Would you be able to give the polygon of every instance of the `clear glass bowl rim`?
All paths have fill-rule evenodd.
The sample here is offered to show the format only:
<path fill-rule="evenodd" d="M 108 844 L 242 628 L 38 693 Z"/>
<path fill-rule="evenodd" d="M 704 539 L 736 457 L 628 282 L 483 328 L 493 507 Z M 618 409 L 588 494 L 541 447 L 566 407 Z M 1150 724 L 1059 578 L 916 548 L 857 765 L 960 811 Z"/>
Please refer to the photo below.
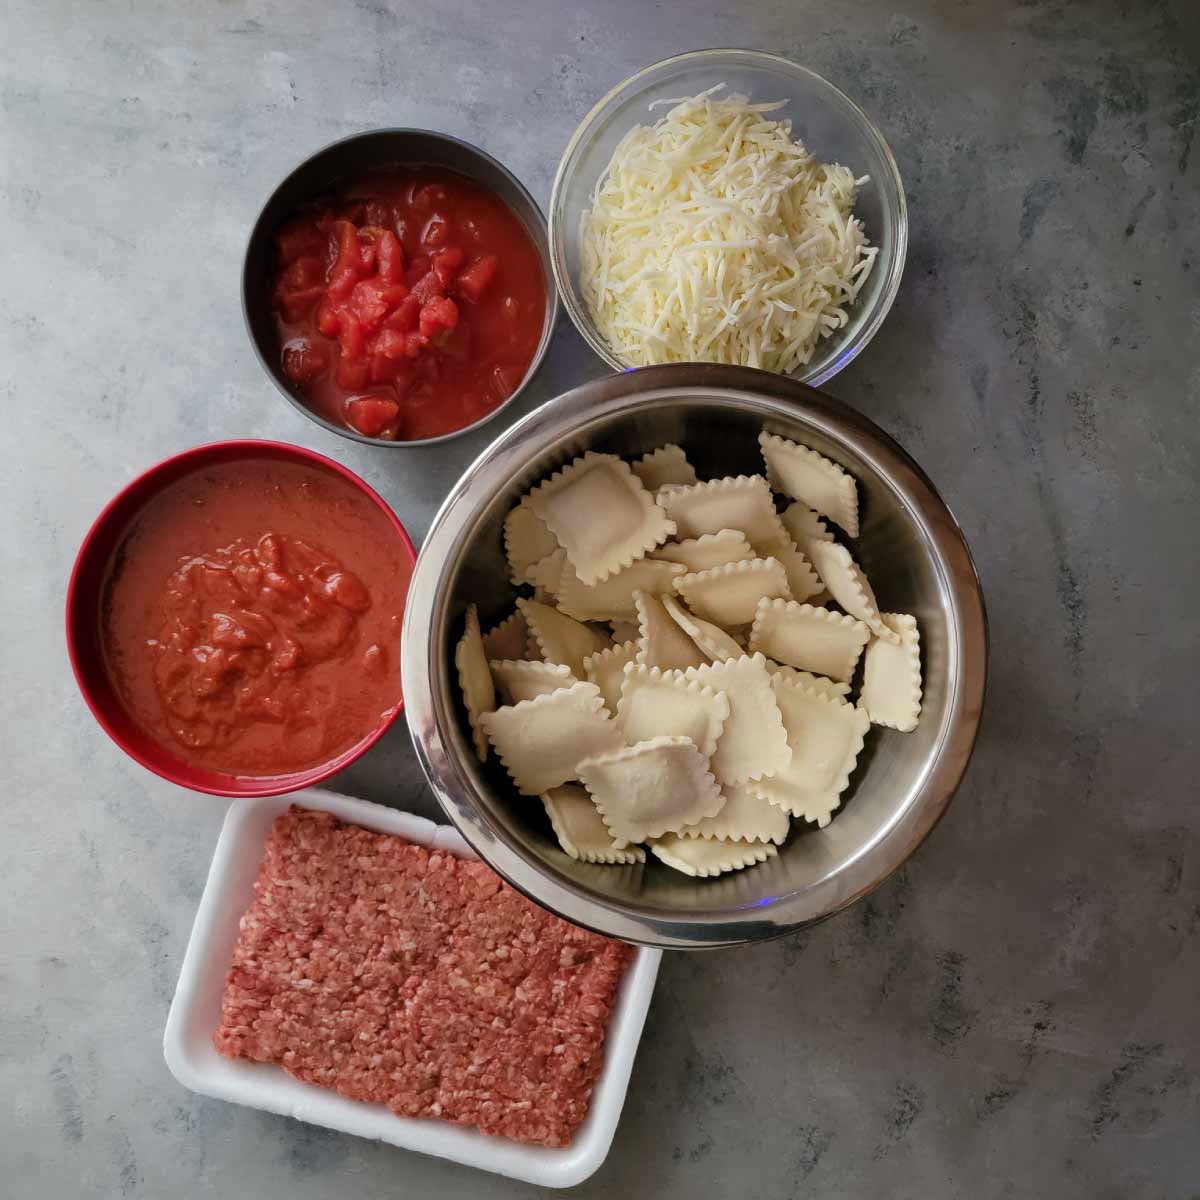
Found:
<path fill-rule="evenodd" d="M 908 236 L 907 202 L 899 168 L 884 136 L 859 105 L 826 78 L 784 56 L 752 49 L 725 47 L 688 51 L 648 64 L 612 88 L 596 102 L 579 123 L 564 149 L 554 178 L 548 208 L 548 229 L 551 265 L 558 294 L 579 334 L 612 369 L 622 372 L 632 366 L 616 356 L 596 328 L 582 298 L 578 296 L 565 259 L 563 197 L 581 146 L 586 142 L 602 113 L 624 94 L 661 69 L 687 63 L 706 64 L 731 56 L 741 64 L 758 65 L 809 78 L 830 93 L 834 101 L 843 105 L 878 152 L 887 169 L 887 179 L 879 183 L 896 201 L 896 228 L 894 248 L 887 276 L 870 312 L 850 339 L 839 345 L 833 357 L 823 356 L 792 377 L 811 386 L 820 386 L 856 358 L 876 334 L 894 303 L 904 270 Z"/>

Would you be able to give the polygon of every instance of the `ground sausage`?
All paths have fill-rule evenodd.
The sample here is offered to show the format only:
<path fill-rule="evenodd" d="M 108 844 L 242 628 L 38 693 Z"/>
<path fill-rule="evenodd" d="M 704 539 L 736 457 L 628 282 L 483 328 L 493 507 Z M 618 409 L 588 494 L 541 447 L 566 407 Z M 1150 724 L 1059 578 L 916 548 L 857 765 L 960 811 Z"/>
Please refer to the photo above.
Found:
<path fill-rule="evenodd" d="M 243 918 L 214 1042 L 221 1054 L 277 1064 L 296 1077 L 354 1099 L 382 1103 L 403 1116 L 436 1117 L 530 1144 L 565 1147 L 586 1116 L 593 1088 L 601 1070 L 606 1027 L 631 948 L 569 925 L 521 897 L 484 864 L 424 848 L 293 806 L 274 823 L 255 887 L 255 899 Z"/>

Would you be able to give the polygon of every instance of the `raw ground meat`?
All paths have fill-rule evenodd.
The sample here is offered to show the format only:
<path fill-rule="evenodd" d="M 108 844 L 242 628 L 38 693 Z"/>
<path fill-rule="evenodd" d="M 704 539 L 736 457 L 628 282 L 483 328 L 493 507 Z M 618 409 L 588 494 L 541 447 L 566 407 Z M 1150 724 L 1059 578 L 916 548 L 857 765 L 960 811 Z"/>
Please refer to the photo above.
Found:
<path fill-rule="evenodd" d="M 436 1117 L 530 1144 L 565 1147 L 586 1116 L 593 1088 L 601 1070 L 606 1028 L 631 948 L 563 922 L 519 895 L 481 862 L 464 860 L 294 806 L 274 822 L 255 887 L 255 899 L 243 918 L 213 1043 L 224 1056 L 276 1063 L 296 1077 L 354 1099 L 382 1103 L 405 1117 Z"/>

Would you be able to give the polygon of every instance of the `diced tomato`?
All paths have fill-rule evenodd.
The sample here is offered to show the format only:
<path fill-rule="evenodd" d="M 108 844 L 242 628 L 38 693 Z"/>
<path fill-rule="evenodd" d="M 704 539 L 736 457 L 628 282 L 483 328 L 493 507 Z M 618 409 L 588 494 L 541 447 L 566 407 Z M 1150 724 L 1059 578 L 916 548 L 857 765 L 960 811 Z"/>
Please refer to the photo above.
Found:
<path fill-rule="evenodd" d="M 406 269 L 406 282 L 410 288 L 414 286 L 430 272 L 431 261 L 428 255 L 419 254 L 411 259 Z"/>
<path fill-rule="evenodd" d="M 346 265 L 357 260 L 359 242 L 357 226 L 349 220 L 342 219 L 334 221 L 333 232 L 336 239 L 339 265 Z"/>
<path fill-rule="evenodd" d="M 457 281 L 457 289 L 471 301 L 478 302 L 496 274 L 499 264 L 497 256 L 488 254 L 480 257 L 460 274 Z"/>
<path fill-rule="evenodd" d="M 429 300 L 422 308 L 419 323 L 420 333 L 428 338 L 440 331 L 453 329 L 458 323 L 459 316 L 458 307 L 448 296 Z"/>
<path fill-rule="evenodd" d="M 370 380 L 370 362 L 363 358 L 350 359 L 343 353 L 338 362 L 335 377 L 338 386 L 348 391 L 358 391 L 367 386 Z"/>
<path fill-rule="evenodd" d="M 415 331 L 418 326 L 422 299 L 410 293 L 383 322 L 383 328 L 405 332 Z"/>
<path fill-rule="evenodd" d="M 284 370 L 316 410 L 343 425 L 383 439 L 414 438 L 455 431 L 496 406 L 518 389 L 541 336 L 546 300 L 538 256 L 515 215 L 485 189 L 437 168 L 424 166 L 349 181 L 350 189 L 323 207 L 314 207 L 279 229 L 273 283 Z"/>
<path fill-rule="evenodd" d="M 445 295 L 445 287 L 440 278 L 435 271 L 430 270 L 426 275 L 415 283 L 412 288 L 412 294 L 418 298 L 423 304 L 433 299 L 440 298 Z"/>
<path fill-rule="evenodd" d="M 465 259 L 465 255 L 459 247 L 447 247 L 431 255 L 433 270 L 445 287 L 449 287 L 454 275 L 461 267 Z"/>
<path fill-rule="evenodd" d="M 408 289 L 401 284 L 390 284 L 377 277 L 364 280 L 356 284 L 350 298 L 350 304 L 365 329 L 375 329 L 390 312 L 394 311 L 409 294 Z"/>
<path fill-rule="evenodd" d="M 318 331 L 327 336 L 336 336 L 341 330 L 341 315 L 339 309 L 327 296 L 318 308 L 316 320 Z"/>
<path fill-rule="evenodd" d="M 337 299 L 343 299 L 348 296 L 357 281 L 365 275 L 360 253 L 357 228 L 347 220 L 334 221 L 334 228 L 338 249 L 338 256 L 330 273 L 329 293 Z"/>
<path fill-rule="evenodd" d="M 298 290 L 310 288 L 325 283 L 325 264 L 323 259 L 314 255 L 304 255 L 293 260 L 283 273 L 280 280 L 281 287 L 285 290 Z"/>
<path fill-rule="evenodd" d="M 401 347 L 400 357 L 389 357 L 380 352 L 372 353 L 369 363 L 369 381 L 371 385 L 389 384 L 394 380 L 402 368 L 407 365 L 403 355 L 403 348 L 404 336 L 390 331 L 385 331 L 387 336 L 400 339 Z"/>
<path fill-rule="evenodd" d="M 346 418 L 351 427 L 367 436 L 377 436 L 399 416 L 399 404 L 394 400 L 380 396 L 364 396 L 350 399 L 346 405 Z"/>
<path fill-rule="evenodd" d="M 365 348 L 365 336 L 362 325 L 355 312 L 347 308 L 342 310 L 340 340 L 343 356 L 351 358 L 357 358 L 361 356 Z"/>
<path fill-rule="evenodd" d="M 385 230 L 378 241 L 377 256 L 380 277 L 390 283 L 401 285 L 404 281 L 403 253 L 400 241 L 396 234 L 389 230 Z"/>
<path fill-rule="evenodd" d="M 350 294 L 354 286 L 361 276 L 359 268 L 354 264 L 340 267 L 335 264 L 330 279 L 327 290 L 329 295 L 335 299 L 344 301 Z"/>
<path fill-rule="evenodd" d="M 285 224 L 277 233 L 275 239 L 279 259 L 282 265 L 286 266 L 303 256 L 315 256 L 324 261 L 328 247 L 328 238 L 312 218 L 298 218 Z"/>
<path fill-rule="evenodd" d="M 293 323 L 301 321 L 312 309 L 317 302 L 324 294 L 324 288 L 317 286 L 295 291 L 287 291 L 281 290 L 276 293 L 276 306 L 286 321 Z"/>
<path fill-rule="evenodd" d="M 374 350 L 376 354 L 391 359 L 399 359 L 407 356 L 408 350 L 408 342 L 407 335 L 402 331 L 384 328 L 374 340 Z"/>
<path fill-rule="evenodd" d="M 327 351 L 321 346 L 304 339 L 297 339 L 284 347 L 282 358 L 282 367 L 285 374 L 296 383 L 310 383 L 319 377 L 329 366 L 329 357 Z"/>

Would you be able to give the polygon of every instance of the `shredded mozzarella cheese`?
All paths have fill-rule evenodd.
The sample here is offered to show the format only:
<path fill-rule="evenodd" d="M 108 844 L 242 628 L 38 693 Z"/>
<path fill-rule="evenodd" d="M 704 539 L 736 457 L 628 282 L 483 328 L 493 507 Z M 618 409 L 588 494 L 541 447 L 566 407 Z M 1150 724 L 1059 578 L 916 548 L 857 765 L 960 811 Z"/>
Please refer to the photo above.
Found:
<path fill-rule="evenodd" d="M 693 98 L 663 102 L 674 106 L 651 126 L 636 126 L 621 140 L 597 185 L 581 226 L 581 286 L 594 320 L 616 355 L 629 365 L 700 361 L 747 365 L 787 373 L 809 362 L 818 341 L 848 323 L 846 311 L 866 281 L 877 254 L 852 212 L 857 187 L 866 182 L 841 165 L 820 163 L 792 136 L 790 121 L 767 117 L 785 103 L 752 104 L 742 95 L 715 98 L 722 85 Z"/>

